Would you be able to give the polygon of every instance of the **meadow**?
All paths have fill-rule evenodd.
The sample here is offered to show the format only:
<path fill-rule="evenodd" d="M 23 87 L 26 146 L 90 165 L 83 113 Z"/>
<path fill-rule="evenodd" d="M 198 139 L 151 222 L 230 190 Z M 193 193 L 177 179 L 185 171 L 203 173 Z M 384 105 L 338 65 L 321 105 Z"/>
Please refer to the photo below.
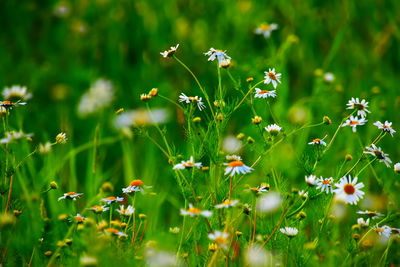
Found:
<path fill-rule="evenodd" d="M 107 0 L 57 1 L 5 0 L 0 2 L 0 120 L 0 266 L 356 266 L 400 266 L 400 151 L 398 147 L 400 117 L 399 71 L 400 61 L 400 2 L 392 0 L 382 1 L 279 1 Z"/>

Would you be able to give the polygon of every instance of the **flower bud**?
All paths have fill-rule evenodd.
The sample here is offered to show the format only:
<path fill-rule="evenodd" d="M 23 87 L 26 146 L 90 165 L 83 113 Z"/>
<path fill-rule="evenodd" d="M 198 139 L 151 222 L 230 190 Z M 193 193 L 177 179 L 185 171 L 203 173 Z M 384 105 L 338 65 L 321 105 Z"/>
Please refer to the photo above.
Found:
<path fill-rule="evenodd" d="M 329 125 L 333 122 L 331 120 L 328 116 L 324 116 L 323 118 L 323 122 L 325 125 Z"/>
<path fill-rule="evenodd" d="M 148 95 L 151 97 L 156 97 L 158 94 L 158 88 L 152 88 L 149 93 Z"/>
<path fill-rule="evenodd" d="M 252 118 L 252 123 L 256 125 L 260 124 L 262 121 L 262 117 L 258 116 L 254 116 L 256 117 Z"/>

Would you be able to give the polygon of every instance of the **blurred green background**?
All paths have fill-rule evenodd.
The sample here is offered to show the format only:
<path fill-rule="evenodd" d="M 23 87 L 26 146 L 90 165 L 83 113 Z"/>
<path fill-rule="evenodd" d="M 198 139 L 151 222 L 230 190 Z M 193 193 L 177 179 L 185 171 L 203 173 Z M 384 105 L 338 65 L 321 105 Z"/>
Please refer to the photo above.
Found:
<path fill-rule="evenodd" d="M 60 130 L 68 133 L 70 142 L 66 150 L 92 141 L 98 122 L 102 124 L 100 137 L 116 136 L 109 119 L 118 108 L 133 109 L 144 106 L 138 96 L 154 87 L 158 87 L 161 94 L 175 100 L 182 91 L 190 95 L 202 95 L 191 76 L 174 59 L 163 59 L 159 53 L 176 44 L 181 44 L 176 54 L 195 72 L 211 96 L 217 87 L 216 67 L 202 54 L 212 47 L 224 50 L 234 59 L 230 72 L 246 91 L 246 77 L 254 77 L 256 82 L 263 79 L 263 71 L 274 66 L 282 75 L 282 83 L 278 88 L 278 97 L 272 107 L 278 120 L 287 130 L 309 122 L 319 123 L 325 114 L 332 118 L 333 125 L 304 132 L 290 143 L 284 145 L 257 170 L 258 176 L 250 178 L 256 183 L 264 181 L 271 169 L 278 168 L 283 177 L 289 177 L 290 186 L 302 185 L 305 172 L 298 164 L 306 147 L 306 141 L 328 134 L 330 138 L 344 114 L 345 105 L 351 97 L 366 98 L 370 103 L 369 125 L 359 129 L 360 139 L 347 128 L 343 129 L 327 159 L 321 162 L 327 176 L 335 175 L 328 170 L 337 167 L 346 153 L 360 154 L 360 142 L 365 145 L 379 133 L 372 122 L 386 120 L 392 121 L 398 132 L 400 105 L 399 91 L 400 41 L 400 1 L 321 1 L 317 0 L 295 1 L 229 1 L 209 0 L 199 1 L 157 0 L 147 1 L 109 0 L 53 1 L 1 0 L 0 5 L 0 88 L 17 84 L 27 86 L 34 96 L 29 105 L 17 111 L 23 121 L 24 132 L 35 132 L 34 143 L 53 138 Z M 103 170 L 93 178 L 90 154 L 75 158 L 64 173 L 52 169 L 63 155 L 50 159 L 42 173 L 41 183 L 36 187 L 44 187 L 56 175 L 65 190 L 91 191 L 88 195 L 95 194 L 97 187 L 91 187 L 89 183 L 97 179 L 96 186 L 107 180 L 116 184 L 116 193 L 133 177 L 140 177 L 161 193 L 156 205 L 167 207 L 174 206 L 172 217 L 164 210 L 153 209 L 154 227 L 160 222 L 180 220 L 178 209 L 181 205 L 175 195 L 179 194 L 167 162 L 154 146 L 136 135 L 131 141 L 102 146 L 99 153 L 99 164 Z M 77 115 L 77 106 L 82 95 L 98 77 L 111 80 L 116 90 L 116 97 L 112 106 L 100 115 L 81 118 Z M 176 149 L 188 159 L 184 132 L 179 121 L 174 119 L 179 113 L 172 104 L 155 98 L 150 105 L 154 107 L 166 107 L 171 110 L 172 119 L 167 125 L 169 139 L 176 145 Z M 253 115 L 248 105 L 234 113 L 225 134 L 237 135 L 240 131 L 252 136 L 258 141 L 256 131 L 250 122 Z M 377 164 L 382 180 L 389 179 L 386 184 L 375 187 L 376 181 L 371 180 L 370 191 L 380 193 L 382 187 L 398 189 L 400 185 L 393 178 L 393 170 Z M 280 26 L 269 39 L 254 34 L 255 29 L 261 22 L 276 23 Z M 381 145 L 395 162 L 400 160 L 400 151 L 395 147 L 397 138 L 386 137 Z M 223 85 L 226 90 L 226 102 L 233 102 L 240 98 L 227 74 L 223 69 Z M 263 102 L 255 102 L 256 109 L 266 121 L 272 123 Z M 332 72 L 336 78 L 333 83 L 325 83 L 318 74 Z M 246 150 L 248 162 L 252 162 L 257 156 L 252 149 Z M 51 192 L 53 198 L 60 196 L 62 192 Z M 17 130 L 23 122 L 17 122 L 12 126 Z M 143 207 L 153 205 L 143 201 Z M 169 195 L 161 190 L 175 192 Z M 35 175 L 32 169 L 29 178 Z"/>

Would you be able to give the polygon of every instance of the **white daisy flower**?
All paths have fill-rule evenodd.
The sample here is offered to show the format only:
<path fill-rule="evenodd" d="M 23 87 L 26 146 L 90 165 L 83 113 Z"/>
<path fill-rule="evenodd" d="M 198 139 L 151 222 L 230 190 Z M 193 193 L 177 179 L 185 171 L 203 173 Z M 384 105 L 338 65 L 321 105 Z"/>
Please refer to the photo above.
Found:
<path fill-rule="evenodd" d="M 82 194 L 83 196 L 83 193 L 67 192 L 69 193 L 64 193 L 64 195 L 62 197 L 58 198 L 58 202 L 59 201 L 63 199 L 70 199 L 75 200 L 81 196 Z"/>
<path fill-rule="evenodd" d="M 298 229 L 293 227 L 283 227 L 285 228 L 280 228 L 280 232 L 281 232 L 285 235 L 291 238 L 292 237 L 296 236 L 298 233 Z"/>
<path fill-rule="evenodd" d="M 229 238 L 229 234 L 225 232 L 217 231 L 213 232 L 215 233 L 211 233 L 207 236 L 212 240 L 220 247 L 224 249 L 228 249 Z"/>
<path fill-rule="evenodd" d="M 192 155 L 188 161 L 181 161 L 181 163 L 177 164 L 172 168 L 175 169 L 189 169 L 196 168 L 200 169 L 202 167 L 202 163 L 200 162 L 196 163 L 194 160 L 193 156 Z"/>
<path fill-rule="evenodd" d="M 376 225 L 376 226 L 373 227 L 374 231 L 380 235 L 380 236 L 384 236 L 386 238 L 390 238 L 392 231 L 391 227 L 390 227 L 386 225 L 384 225 L 380 227 Z"/>
<path fill-rule="evenodd" d="M 104 205 L 100 206 L 101 205 L 97 205 L 93 206 L 89 208 L 87 208 L 95 213 L 101 213 L 106 211 L 109 210 L 109 207 L 108 207 Z"/>
<path fill-rule="evenodd" d="M 380 129 L 385 132 L 389 132 L 393 138 L 393 133 L 397 132 L 391 127 L 392 123 L 393 122 L 384 121 L 386 122 L 382 123 L 379 121 L 376 122 L 372 124 L 378 127 L 378 129 Z"/>
<path fill-rule="evenodd" d="M 252 168 L 247 166 L 242 162 L 241 158 L 235 155 L 231 155 L 226 157 L 226 158 L 229 162 L 223 164 L 226 166 L 224 175 L 228 175 L 233 176 L 236 174 L 244 174 L 249 173 L 254 169 Z"/>
<path fill-rule="evenodd" d="M 160 53 L 164 58 L 171 57 L 174 55 L 177 50 L 179 46 L 179 45 L 178 43 L 175 47 L 173 46 L 170 47 L 170 49 L 163 52 L 160 52 Z"/>
<path fill-rule="evenodd" d="M 368 104 L 369 103 L 364 100 L 366 99 L 362 99 L 360 103 L 360 101 L 359 98 L 352 98 L 346 105 L 348 106 L 347 109 L 356 109 L 357 111 L 357 115 L 362 116 L 360 117 L 365 118 L 369 112 L 371 111 L 367 110 Z"/>
<path fill-rule="evenodd" d="M 258 88 L 255 88 L 255 90 L 256 92 L 254 97 L 257 98 L 266 98 L 270 97 L 275 98 L 276 96 L 276 90 L 269 91 L 267 90 L 262 90 Z"/>
<path fill-rule="evenodd" d="M 10 110 L 15 106 L 25 105 L 27 104 L 26 102 L 22 102 L 18 101 L 17 102 L 7 101 L 0 101 L 0 107 L 7 108 L 5 109 L 10 109 Z"/>
<path fill-rule="evenodd" d="M 348 177 L 345 176 L 340 179 L 339 183 L 334 184 L 338 188 L 332 191 L 336 194 L 336 198 L 345 201 L 346 203 L 353 204 L 351 205 L 357 204 L 358 200 L 363 198 L 364 192 L 359 189 L 364 187 L 363 183 L 357 183 L 358 178 L 356 176 L 352 181 L 351 175 L 346 176 Z"/>
<path fill-rule="evenodd" d="M 270 24 L 262 23 L 260 26 L 255 29 L 255 34 L 262 35 L 267 39 L 270 37 L 272 31 L 276 30 L 278 29 L 278 25 L 274 23 Z"/>
<path fill-rule="evenodd" d="M 256 187 L 249 188 L 250 191 L 255 193 L 258 194 L 265 193 L 269 191 L 270 187 L 268 184 L 264 183 L 263 182 L 260 186 Z"/>
<path fill-rule="evenodd" d="M 363 211 L 358 211 L 355 213 L 362 215 L 366 215 L 371 218 L 374 219 L 379 218 L 377 217 L 382 217 L 384 214 L 376 212 L 377 211 L 372 211 L 367 210 Z"/>
<path fill-rule="evenodd" d="M 14 142 L 23 139 L 30 141 L 33 135 L 32 133 L 28 134 L 26 134 L 21 131 L 15 132 L 17 131 L 10 131 L 12 132 L 7 132 L 5 133 L 6 137 L 2 139 L 0 139 L 0 143 L 3 144 Z"/>
<path fill-rule="evenodd" d="M 340 126 L 343 127 L 348 126 L 352 127 L 353 132 L 356 132 L 356 127 L 359 126 L 363 125 L 368 121 L 363 117 L 359 118 L 356 116 L 350 116 L 350 118 L 346 120 L 347 121 Z"/>
<path fill-rule="evenodd" d="M 193 103 L 197 103 L 197 105 L 200 111 L 202 111 L 205 107 L 204 103 L 202 102 L 202 98 L 197 96 L 193 97 L 194 96 L 187 96 L 183 93 L 180 94 L 178 102 Z"/>
<path fill-rule="evenodd" d="M 226 200 L 221 203 L 222 204 L 218 204 L 214 207 L 218 209 L 222 208 L 226 208 L 233 207 L 240 202 L 237 200 Z"/>
<path fill-rule="evenodd" d="M 181 215 L 185 216 L 187 215 L 192 216 L 190 217 L 197 216 L 210 217 L 212 214 L 212 212 L 207 210 L 201 210 L 197 208 L 196 208 L 191 204 L 189 204 L 189 209 L 187 210 L 181 209 Z"/>
<path fill-rule="evenodd" d="M 362 227 L 368 227 L 370 222 L 370 221 L 369 217 L 367 220 L 364 220 L 364 218 L 358 218 L 357 220 L 357 224 Z"/>
<path fill-rule="evenodd" d="M 225 51 L 220 50 L 212 48 L 210 48 L 210 50 L 208 52 L 204 53 L 206 56 L 209 56 L 208 61 L 213 61 L 216 59 L 217 59 L 220 67 L 221 67 L 221 65 L 227 62 L 231 63 L 230 62 L 231 57 L 228 56 L 225 52 Z"/>
<path fill-rule="evenodd" d="M 108 228 L 104 230 L 106 233 L 115 235 L 120 236 L 127 237 L 128 235 L 124 233 L 117 229 L 113 228 Z"/>
<path fill-rule="evenodd" d="M 111 196 L 109 197 L 103 198 L 99 201 L 106 202 L 108 205 L 115 202 L 122 202 L 124 198 L 120 197 L 115 197 Z"/>
<path fill-rule="evenodd" d="M 269 125 L 266 127 L 265 128 L 266 131 L 273 136 L 274 136 L 278 135 L 282 128 L 283 127 L 281 127 L 276 124 L 271 124 L 273 125 Z"/>
<path fill-rule="evenodd" d="M 127 216 L 128 217 L 132 215 L 134 212 L 135 210 L 130 204 L 126 209 L 123 204 L 122 206 L 121 204 L 120 209 L 117 209 L 115 210 L 123 216 Z"/>
<path fill-rule="evenodd" d="M 48 154 L 51 150 L 51 143 L 49 142 L 45 142 L 47 143 L 40 143 L 38 146 L 38 150 L 41 155 L 43 155 Z"/>
<path fill-rule="evenodd" d="M 77 215 L 73 217 L 73 221 L 74 220 L 78 223 L 82 223 L 88 218 L 84 217 L 78 213 Z"/>
<path fill-rule="evenodd" d="M 400 173 L 400 163 L 396 163 L 394 166 L 394 172 L 399 173 Z"/>
<path fill-rule="evenodd" d="M 391 163 L 392 163 L 391 159 L 388 157 L 389 155 L 384 153 L 383 151 L 374 144 L 373 143 L 370 147 L 366 147 L 366 151 L 363 151 L 364 154 L 369 154 L 374 156 L 381 162 L 385 163 L 385 165 L 389 168 Z"/>
<path fill-rule="evenodd" d="M 265 75 L 265 79 L 264 83 L 267 84 L 272 83 L 273 87 L 276 88 L 279 82 L 280 83 L 281 83 L 280 79 L 282 74 L 280 73 L 276 73 L 274 67 L 273 69 L 269 69 L 268 73 L 266 70 Z"/>
<path fill-rule="evenodd" d="M 314 186 L 318 184 L 318 180 L 316 176 L 314 175 L 308 175 L 310 176 L 305 176 L 305 182 L 310 186 Z"/>
<path fill-rule="evenodd" d="M 319 145 L 326 146 L 326 144 L 323 140 L 327 137 L 325 135 L 325 137 L 321 139 L 317 138 L 307 144 L 314 145 Z"/>
<path fill-rule="evenodd" d="M 326 193 L 327 194 L 332 193 L 332 187 L 333 179 L 332 177 L 328 178 L 319 177 L 317 181 L 317 185 L 316 189 L 320 189 L 321 191 Z"/>
<path fill-rule="evenodd" d="M 4 89 L 2 93 L 3 97 L 5 100 L 18 101 L 26 101 L 32 98 L 32 94 L 27 92 L 27 87 L 24 86 L 14 85 L 13 86 L 4 88 Z"/>
<path fill-rule="evenodd" d="M 139 191 L 143 193 L 144 192 L 143 188 L 144 184 L 142 180 L 138 179 L 134 180 L 133 180 L 128 187 L 122 189 L 123 193 L 128 194 Z"/>

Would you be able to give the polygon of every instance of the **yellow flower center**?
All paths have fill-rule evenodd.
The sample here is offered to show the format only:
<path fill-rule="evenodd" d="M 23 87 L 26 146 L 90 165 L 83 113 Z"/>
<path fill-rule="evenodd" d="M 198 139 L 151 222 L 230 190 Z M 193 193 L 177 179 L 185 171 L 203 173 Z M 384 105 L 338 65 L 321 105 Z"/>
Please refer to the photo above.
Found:
<path fill-rule="evenodd" d="M 244 165 L 242 161 L 233 161 L 229 162 L 228 166 L 231 167 L 237 167 L 242 166 Z"/>
<path fill-rule="evenodd" d="M 258 93 L 262 94 L 266 94 L 271 92 L 267 90 L 263 90 Z"/>
<path fill-rule="evenodd" d="M 268 72 L 268 77 L 273 80 L 276 80 L 277 79 L 275 74 L 272 72 Z"/>
<path fill-rule="evenodd" d="M 360 123 L 357 121 L 350 121 L 349 124 L 352 125 L 356 125 Z"/>
<path fill-rule="evenodd" d="M 143 186 L 143 181 L 139 179 L 135 180 L 134 180 L 129 184 L 132 186 L 136 186 L 140 187 Z"/>
<path fill-rule="evenodd" d="M 197 214 L 198 214 L 202 211 L 200 209 L 192 207 L 193 208 L 189 208 L 187 211 L 188 213 Z"/>
<path fill-rule="evenodd" d="M 355 188 L 353 184 L 347 184 L 343 187 L 345 188 L 343 189 L 346 194 L 351 195 L 355 193 Z"/>
<path fill-rule="evenodd" d="M 325 180 L 323 180 L 322 183 L 325 184 L 331 184 L 331 181 L 327 179 Z"/>

